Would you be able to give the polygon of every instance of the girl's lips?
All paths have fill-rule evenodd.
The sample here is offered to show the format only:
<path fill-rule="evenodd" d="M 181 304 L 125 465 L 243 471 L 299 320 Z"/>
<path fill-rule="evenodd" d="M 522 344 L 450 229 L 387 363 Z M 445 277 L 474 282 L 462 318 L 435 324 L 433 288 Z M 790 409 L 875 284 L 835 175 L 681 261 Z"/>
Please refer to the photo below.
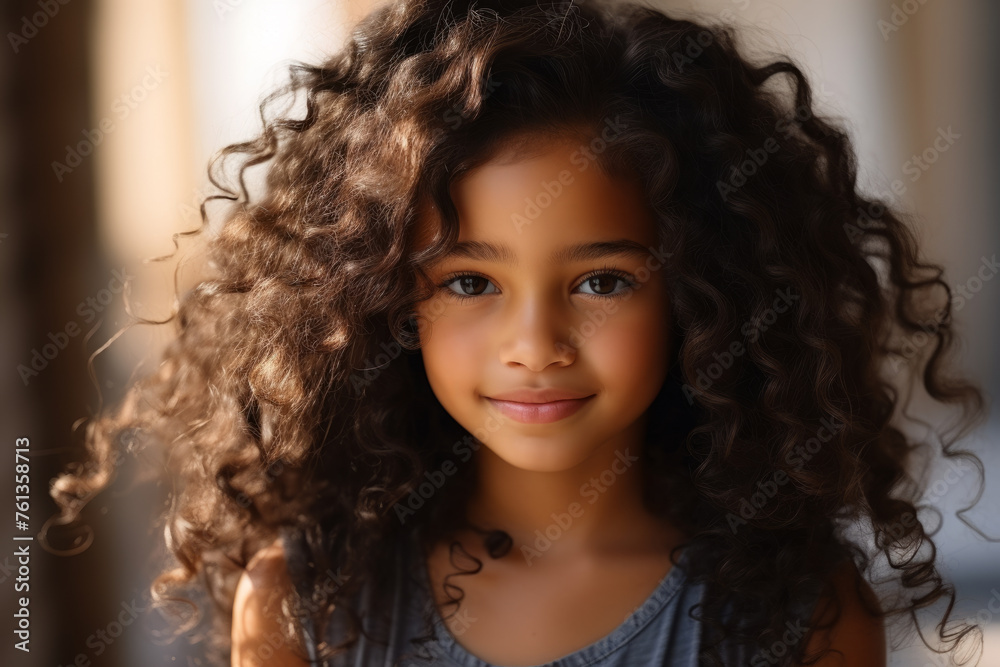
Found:
<path fill-rule="evenodd" d="M 560 420 L 569 416 L 576 412 L 595 396 L 591 395 L 583 398 L 558 400 L 544 403 L 529 403 L 501 400 L 486 397 L 494 407 L 503 414 L 521 423 L 548 423 Z"/>

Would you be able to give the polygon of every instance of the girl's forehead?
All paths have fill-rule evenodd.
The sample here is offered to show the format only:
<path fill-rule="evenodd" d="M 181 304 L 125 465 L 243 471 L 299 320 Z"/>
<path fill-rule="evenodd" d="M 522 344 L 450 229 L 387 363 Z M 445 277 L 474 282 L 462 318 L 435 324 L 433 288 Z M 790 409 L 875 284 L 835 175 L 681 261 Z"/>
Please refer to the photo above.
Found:
<path fill-rule="evenodd" d="M 636 178 L 611 177 L 605 173 L 582 134 L 537 134 L 509 143 L 489 159 L 450 182 L 449 193 L 459 217 L 459 239 L 504 238 L 541 244 L 565 243 L 566 237 L 583 235 L 591 238 L 604 236 L 629 237 L 642 243 L 654 244 L 656 237 L 655 225 L 644 189 Z M 428 196 L 418 206 L 414 248 L 422 249 L 434 242 L 441 229 L 440 214 Z"/>
<path fill-rule="evenodd" d="M 635 234 L 641 226 L 644 234 L 652 233 L 648 204 L 644 190 L 637 180 L 608 176 L 578 143 L 562 142 L 546 146 L 544 150 L 516 162 L 489 162 L 466 174 L 452 184 L 450 191 L 465 232 L 472 234 L 493 233 L 522 235 L 531 239 L 542 240 L 551 227 L 598 230 L 603 227 L 630 228 Z"/>

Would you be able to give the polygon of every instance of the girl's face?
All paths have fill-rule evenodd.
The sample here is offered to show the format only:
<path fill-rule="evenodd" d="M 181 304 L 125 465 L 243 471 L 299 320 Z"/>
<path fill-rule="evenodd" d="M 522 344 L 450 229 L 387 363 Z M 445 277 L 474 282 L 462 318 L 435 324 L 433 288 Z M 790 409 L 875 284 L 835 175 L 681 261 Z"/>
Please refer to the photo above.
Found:
<path fill-rule="evenodd" d="M 460 231 L 457 249 L 428 268 L 428 275 L 439 288 L 434 296 L 417 306 L 423 360 L 433 393 L 451 416 L 501 459 L 521 469 L 551 472 L 573 468 L 603 446 L 638 443 L 645 425 L 643 415 L 664 382 L 668 368 L 668 331 L 667 297 L 654 222 L 637 183 L 607 179 L 577 141 L 550 139 L 540 141 L 541 155 L 510 164 L 487 163 L 452 183 L 451 194 L 459 215 Z M 421 218 L 425 240 L 438 229 L 432 215 Z M 559 395 L 510 395 L 519 390 L 537 394 L 544 388 Z"/>

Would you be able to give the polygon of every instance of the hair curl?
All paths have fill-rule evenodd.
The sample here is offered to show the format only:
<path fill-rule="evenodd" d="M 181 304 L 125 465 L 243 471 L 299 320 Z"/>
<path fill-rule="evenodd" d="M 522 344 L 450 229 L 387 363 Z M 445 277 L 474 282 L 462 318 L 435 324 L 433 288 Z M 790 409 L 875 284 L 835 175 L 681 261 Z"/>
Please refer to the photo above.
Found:
<path fill-rule="evenodd" d="M 688 576 L 708 586 L 698 615 L 706 626 L 700 664 L 722 664 L 718 648 L 724 638 L 766 648 L 779 638 L 796 593 L 822 584 L 848 558 L 863 572 L 873 565 L 868 547 L 882 554 L 901 584 L 898 606 L 870 610 L 881 616 L 912 616 L 946 596 L 950 598 L 938 635 L 954 649 L 976 627 L 944 632 L 955 594 L 935 568 L 934 543 L 916 514 L 927 480 L 911 473 L 924 442 L 908 437 L 893 420 L 901 386 L 922 385 L 935 401 L 960 404 L 967 428 L 985 413 L 980 389 L 943 374 L 952 339 L 951 292 L 939 266 L 919 261 L 916 241 L 901 212 L 856 190 L 857 158 L 844 131 L 814 112 L 809 84 L 798 66 L 785 58 L 757 65 L 741 53 L 733 27 L 675 19 L 640 5 L 490 0 L 479 2 L 390 2 L 363 19 L 344 48 L 321 65 L 293 64 L 289 81 L 259 105 L 263 131 L 255 140 L 224 147 L 209 166 L 210 181 L 223 192 L 202 202 L 200 234 L 208 224 L 205 202 L 221 198 L 238 203 L 208 241 L 212 271 L 178 301 L 169 319 L 178 329 L 157 371 L 134 383 L 125 401 L 87 424 L 90 467 L 56 478 L 51 492 L 68 520 L 111 479 L 123 433 L 162 447 L 178 485 L 164 517 L 166 542 L 177 563 L 153 583 L 156 598 L 201 576 L 217 608 L 215 647 L 226 654 L 234 584 L 254 553 L 275 539 L 281 526 L 299 526 L 306 534 L 316 573 L 344 572 L 343 585 L 318 587 L 307 614 L 322 629 L 335 606 L 346 610 L 354 624 L 341 646 L 353 645 L 360 629 L 355 595 L 390 566 L 393 548 L 419 527 L 429 544 L 467 525 L 463 511 L 472 476 L 456 476 L 404 523 L 393 512 L 468 434 L 445 412 L 430 390 L 421 360 L 413 306 L 427 297 L 421 269 L 456 241 L 459 221 L 447 187 L 453 179 L 536 135 L 595 138 L 609 118 L 624 129 L 595 156 L 600 169 L 641 181 L 666 247 L 674 346 L 670 376 L 653 406 L 643 453 L 644 500 L 688 535 Z M 444 237 L 425 251 L 413 252 L 418 218 L 430 201 L 441 213 Z M 243 176 L 247 167 L 270 162 L 261 201 L 253 205 Z M 304 91 L 304 115 L 272 114 L 274 103 Z M 238 190 L 217 178 L 229 156 L 242 156 Z M 492 530 L 486 543 L 498 558 L 510 545 L 502 530 Z M 951 447 L 964 430 L 940 447 L 946 457 L 976 456 Z M 776 294 L 794 302 L 782 315 L 772 310 Z M 783 73 L 794 83 L 792 99 L 777 85 Z M 860 539 L 849 536 L 850 523 L 866 527 Z M 738 612 L 723 623 L 725 605 Z"/>

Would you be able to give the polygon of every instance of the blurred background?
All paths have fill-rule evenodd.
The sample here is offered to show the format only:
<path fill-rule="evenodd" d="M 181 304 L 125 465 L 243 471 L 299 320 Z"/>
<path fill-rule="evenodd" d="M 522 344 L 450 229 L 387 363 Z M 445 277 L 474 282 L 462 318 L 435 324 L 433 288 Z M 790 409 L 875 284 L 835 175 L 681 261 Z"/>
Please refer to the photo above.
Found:
<path fill-rule="evenodd" d="M 125 323 L 122 282 L 132 276 L 134 314 L 160 320 L 170 314 L 175 263 L 183 264 L 178 286 L 183 292 L 197 273 L 199 244 L 183 237 L 171 261 L 143 264 L 142 260 L 173 252 L 173 234 L 199 227 L 198 204 L 209 189 L 205 170 L 211 154 L 228 144 L 252 138 L 260 128 L 257 106 L 265 94 L 285 80 L 291 60 L 320 61 L 341 45 L 353 23 L 375 3 L 324 0 L 5 0 L 0 65 L 0 295 L 2 310 L 0 446 L 5 449 L 0 495 L 12 498 L 15 439 L 29 437 L 31 490 L 28 532 L 3 522 L 0 576 L 3 617 L 0 665 L 200 665 L 198 648 L 162 643 L 147 607 L 146 584 L 157 571 L 163 527 L 156 522 L 170 491 L 161 484 L 115 484 L 83 512 L 91 532 L 53 538 L 70 556 L 47 552 L 37 541 L 13 541 L 14 536 L 36 535 L 55 508 L 46 492 L 50 478 L 80 456 L 82 435 L 73 425 L 120 395 L 130 376 L 151 371 L 170 331 L 168 327 L 133 327 L 96 359 L 92 378 L 86 362 Z M 763 55 L 787 53 L 805 67 L 822 112 L 842 120 L 856 143 L 864 190 L 895 202 L 913 216 L 928 259 L 945 265 L 947 283 L 967 296 L 954 313 L 962 339 L 961 368 L 986 390 L 992 416 L 988 424 L 960 444 L 981 456 L 989 481 L 976 508 L 959 513 L 976 499 L 976 470 L 933 468 L 927 500 L 942 511 L 936 539 L 942 567 L 959 594 L 953 618 L 976 620 L 986 629 L 982 667 L 1000 667 L 1000 547 L 985 536 L 1000 537 L 1000 417 L 996 398 L 1000 372 L 1000 278 L 994 279 L 1000 240 L 998 82 L 1000 4 L 989 0 L 842 0 L 824 3 L 807 0 L 648 1 L 681 17 L 719 19 L 743 26 L 746 42 Z M 18 565 L 13 549 L 30 543 L 30 654 L 14 649 Z M 924 653 L 918 636 L 890 654 L 890 665 L 948 664 Z M 142 454 L 123 460 L 123 471 L 140 472 L 149 465 Z M 932 637 L 938 614 L 922 631 Z"/>

